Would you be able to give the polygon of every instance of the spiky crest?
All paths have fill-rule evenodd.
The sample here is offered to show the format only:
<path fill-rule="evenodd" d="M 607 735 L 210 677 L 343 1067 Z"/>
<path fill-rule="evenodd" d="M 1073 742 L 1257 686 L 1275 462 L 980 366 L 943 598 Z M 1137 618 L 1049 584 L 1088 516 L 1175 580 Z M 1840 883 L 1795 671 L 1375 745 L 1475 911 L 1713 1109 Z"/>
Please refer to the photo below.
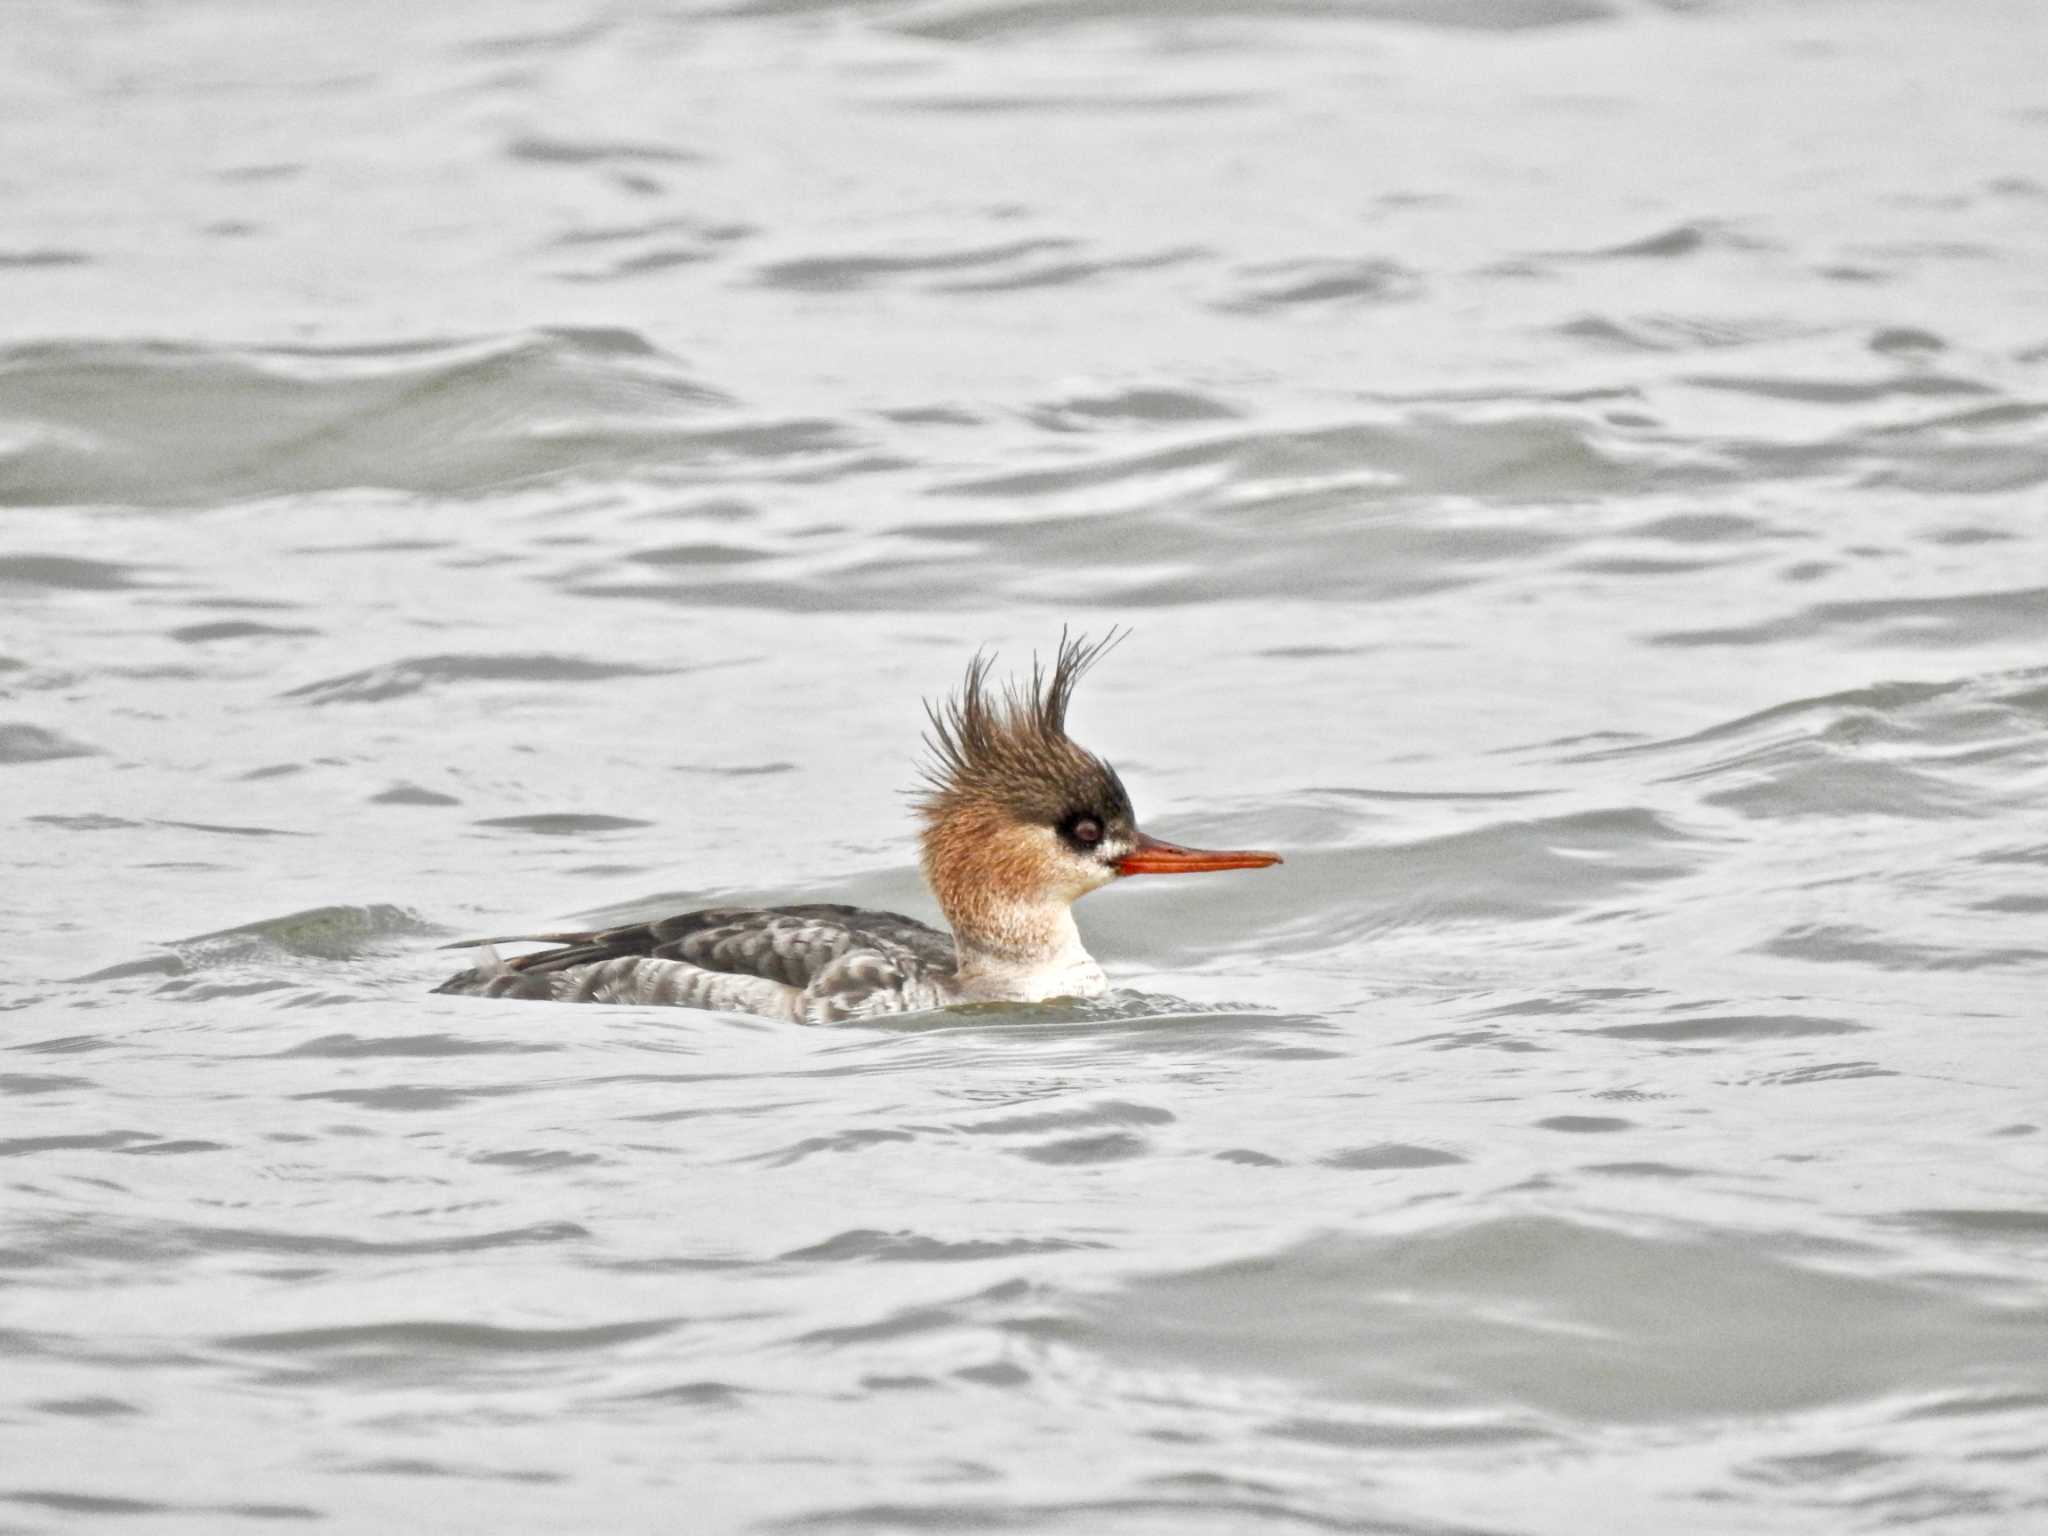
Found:
<path fill-rule="evenodd" d="M 970 662 L 958 693 L 936 704 L 925 702 L 930 728 L 924 739 L 931 755 L 921 770 L 924 787 L 918 808 L 931 821 L 970 801 L 994 801 L 1023 810 L 1056 812 L 1050 798 L 1071 798 L 1073 793 L 1106 781 L 1120 800 L 1123 788 L 1108 765 L 1072 741 L 1065 725 L 1075 687 L 1088 670 L 1130 633 L 1113 628 L 1098 641 L 1064 631 L 1051 670 L 1035 655 L 1027 688 L 1020 688 L 1014 679 L 992 688 L 993 654 L 979 651 Z"/>

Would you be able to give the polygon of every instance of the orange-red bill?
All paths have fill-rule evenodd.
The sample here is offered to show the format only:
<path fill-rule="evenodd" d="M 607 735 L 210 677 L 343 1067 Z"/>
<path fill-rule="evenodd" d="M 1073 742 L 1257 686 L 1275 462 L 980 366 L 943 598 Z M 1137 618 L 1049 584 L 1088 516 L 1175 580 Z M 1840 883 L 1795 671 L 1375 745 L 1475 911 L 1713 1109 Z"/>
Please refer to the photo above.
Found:
<path fill-rule="evenodd" d="M 1184 848 L 1140 833 L 1134 849 L 1117 862 L 1117 871 L 1121 875 L 1191 873 L 1268 867 L 1283 862 L 1277 853 L 1254 850 L 1207 850 Z"/>

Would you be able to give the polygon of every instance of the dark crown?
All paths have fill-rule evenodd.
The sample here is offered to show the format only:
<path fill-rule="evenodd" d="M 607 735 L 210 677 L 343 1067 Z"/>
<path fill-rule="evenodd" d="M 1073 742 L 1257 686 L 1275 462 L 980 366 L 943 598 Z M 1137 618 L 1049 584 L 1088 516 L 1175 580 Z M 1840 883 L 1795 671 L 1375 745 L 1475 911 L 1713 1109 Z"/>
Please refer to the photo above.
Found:
<path fill-rule="evenodd" d="M 1128 796 L 1112 767 L 1068 737 L 1065 718 L 1079 679 L 1129 632 L 1113 629 L 1099 640 L 1064 633 L 1050 672 L 1035 656 L 1027 688 L 1011 680 L 994 689 L 989 683 L 994 657 L 977 652 L 956 695 L 935 706 L 927 701 L 929 759 L 921 771 L 925 786 L 918 808 L 929 822 L 970 804 L 994 804 L 1022 819 L 1051 822 L 1077 812 L 1120 821 L 1132 815 Z"/>

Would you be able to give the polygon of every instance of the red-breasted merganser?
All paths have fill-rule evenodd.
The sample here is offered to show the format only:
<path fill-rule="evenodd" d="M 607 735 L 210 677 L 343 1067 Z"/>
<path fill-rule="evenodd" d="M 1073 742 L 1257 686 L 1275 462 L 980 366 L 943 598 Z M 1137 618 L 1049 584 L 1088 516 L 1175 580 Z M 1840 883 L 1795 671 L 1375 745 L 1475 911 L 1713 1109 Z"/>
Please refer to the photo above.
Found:
<path fill-rule="evenodd" d="M 1097 996 L 1108 988 L 1104 973 L 1082 944 L 1069 908 L 1081 897 L 1123 876 L 1259 868 L 1282 862 L 1274 852 L 1190 850 L 1141 833 L 1128 795 L 1114 768 L 1070 739 L 1064 725 L 1073 690 L 1085 671 L 1120 638 L 1113 632 L 1100 641 L 1064 637 L 1049 676 L 1035 660 L 1028 688 L 989 688 L 990 658 L 977 654 L 957 695 L 926 711 L 931 723 L 920 811 L 922 870 L 952 931 L 949 935 L 910 917 L 834 904 L 709 909 L 616 929 L 461 941 L 485 947 L 478 964 L 441 984 L 438 992 L 557 1001 L 688 1006 L 821 1024 L 977 1002 Z M 558 947 L 502 959 L 492 945 L 529 941 Z"/>

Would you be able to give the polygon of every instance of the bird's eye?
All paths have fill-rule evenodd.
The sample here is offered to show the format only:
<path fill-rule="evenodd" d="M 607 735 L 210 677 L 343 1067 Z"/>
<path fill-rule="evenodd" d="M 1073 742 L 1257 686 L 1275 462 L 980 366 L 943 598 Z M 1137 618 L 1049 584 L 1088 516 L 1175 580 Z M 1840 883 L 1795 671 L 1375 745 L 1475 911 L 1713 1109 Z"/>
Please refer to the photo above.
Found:
<path fill-rule="evenodd" d="M 1091 816 L 1084 815 L 1073 820 L 1068 826 L 1069 835 L 1078 843 L 1085 847 L 1092 847 L 1098 844 L 1103 836 L 1103 828 L 1099 820 Z"/>

